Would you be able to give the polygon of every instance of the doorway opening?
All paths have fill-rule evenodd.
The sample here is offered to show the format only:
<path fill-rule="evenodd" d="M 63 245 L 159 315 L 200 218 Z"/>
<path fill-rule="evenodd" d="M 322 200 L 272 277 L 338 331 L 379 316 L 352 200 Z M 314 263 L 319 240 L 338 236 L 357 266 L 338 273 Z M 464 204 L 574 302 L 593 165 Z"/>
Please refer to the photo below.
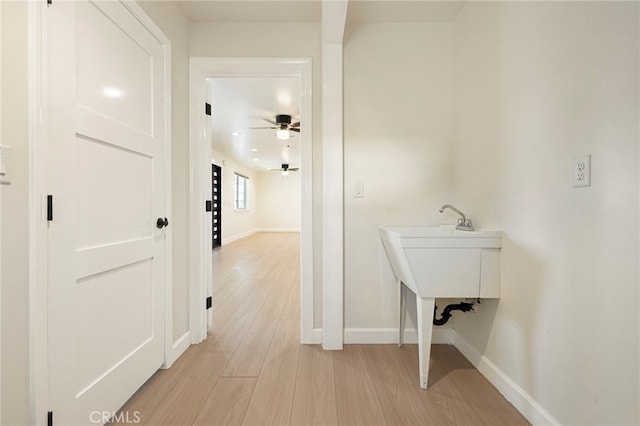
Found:
<path fill-rule="evenodd" d="M 213 295 L 211 285 L 213 278 L 211 252 L 213 232 L 211 215 L 202 215 L 201 210 L 212 190 L 211 167 L 213 156 L 211 118 L 203 113 L 205 103 L 212 103 L 212 115 L 225 106 L 217 107 L 212 99 L 211 79 L 296 79 L 300 95 L 299 112 L 300 130 L 299 135 L 299 175 L 300 183 L 299 196 L 300 218 L 299 222 L 300 236 L 300 343 L 320 343 L 320 334 L 314 330 L 313 317 L 313 274 L 312 171 L 311 154 L 312 150 L 311 75 L 311 59 L 221 58 L 190 58 L 191 118 L 190 162 L 192 173 L 192 189 L 190 199 L 190 218 L 191 286 L 193 290 L 191 302 L 191 329 L 193 333 L 193 344 L 202 341 L 211 327 L 213 318 L 211 312 L 203 310 L 203 300 Z M 268 121 L 273 109 L 251 119 L 261 121 L 264 126 L 258 126 L 256 121 L 244 126 L 248 130 L 271 132 L 272 129 L 249 129 L 249 127 L 270 127 Z M 282 170 L 273 172 L 267 169 L 282 168 L 282 163 L 273 168 L 267 162 L 263 165 L 264 173 L 282 174 Z M 225 168 L 224 159 L 212 162 L 222 167 L 222 184 L 225 185 Z M 222 204 L 222 222 L 228 226 L 229 219 Z M 222 228 L 222 245 L 226 244 L 229 237 Z M 247 203 L 251 211 L 251 199 Z M 281 159 L 285 154 L 281 151 Z"/>
<path fill-rule="evenodd" d="M 263 285 L 272 287 L 271 293 L 278 292 L 290 286 L 291 279 L 288 274 L 298 275 L 299 267 L 299 247 L 300 229 L 301 191 L 300 179 L 301 161 L 300 149 L 301 145 L 300 82 L 299 77 L 216 77 L 207 80 L 211 107 L 210 125 L 212 162 L 215 167 L 222 167 L 221 179 L 212 178 L 212 196 L 217 197 L 220 182 L 222 195 L 212 202 L 221 206 L 221 227 L 216 210 L 212 212 L 214 238 L 219 237 L 223 245 L 213 252 L 212 278 L 211 282 L 212 308 L 207 332 L 223 339 L 227 330 L 236 326 L 233 322 L 246 323 L 246 314 L 234 320 L 228 317 L 226 304 L 234 305 L 237 313 L 251 297 L 233 297 L 249 286 L 248 294 L 259 295 Z M 272 283 L 260 278 L 277 272 L 261 260 L 278 261 L 281 249 L 286 250 L 288 262 L 282 266 L 283 277 Z M 254 246 L 270 247 L 258 257 L 250 256 Z M 238 244 L 243 244 L 245 256 L 228 255 L 236 251 Z M 268 310 L 281 309 L 276 305 L 269 305 Z M 287 232 L 287 236 L 268 235 Z M 294 308 L 299 309 L 298 296 Z M 257 288 L 252 287 L 258 282 L 263 283 Z"/>

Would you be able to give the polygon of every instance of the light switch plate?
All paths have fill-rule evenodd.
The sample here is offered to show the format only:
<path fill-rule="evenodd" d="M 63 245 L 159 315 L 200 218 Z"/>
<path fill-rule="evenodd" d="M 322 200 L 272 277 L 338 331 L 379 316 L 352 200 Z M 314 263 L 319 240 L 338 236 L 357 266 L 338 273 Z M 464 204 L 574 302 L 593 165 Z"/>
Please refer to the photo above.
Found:
<path fill-rule="evenodd" d="M 357 198 L 364 198 L 364 183 L 360 181 L 361 182 L 356 182 L 355 187 L 354 196 L 352 197 Z"/>
<path fill-rule="evenodd" d="M 574 156 L 572 172 L 573 180 L 573 187 L 591 187 L 591 155 L 584 155 L 575 157 Z"/>

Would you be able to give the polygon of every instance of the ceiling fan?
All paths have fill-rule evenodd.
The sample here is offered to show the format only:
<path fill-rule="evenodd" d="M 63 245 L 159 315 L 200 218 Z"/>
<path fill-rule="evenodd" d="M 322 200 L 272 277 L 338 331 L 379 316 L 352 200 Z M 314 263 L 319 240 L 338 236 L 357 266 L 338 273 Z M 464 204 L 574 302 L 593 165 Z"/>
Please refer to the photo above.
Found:
<path fill-rule="evenodd" d="M 300 121 L 293 123 L 291 121 L 292 119 L 290 115 L 286 115 L 276 115 L 275 120 L 263 119 L 274 126 L 267 127 L 253 127 L 250 129 L 269 129 L 276 130 L 276 138 L 285 140 L 291 137 L 290 132 L 300 132 Z"/>
<path fill-rule="evenodd" d="M 281 165 L 281 168 L 271 169 L 268 170 L 273 171 L 281 171 L 283 176 L 288 176 L 289 172 L 292 171 L 299 171 L 299 168 L 297 167 L 290 167 L 288 166 L 290 165 L 285 163 Z"/>

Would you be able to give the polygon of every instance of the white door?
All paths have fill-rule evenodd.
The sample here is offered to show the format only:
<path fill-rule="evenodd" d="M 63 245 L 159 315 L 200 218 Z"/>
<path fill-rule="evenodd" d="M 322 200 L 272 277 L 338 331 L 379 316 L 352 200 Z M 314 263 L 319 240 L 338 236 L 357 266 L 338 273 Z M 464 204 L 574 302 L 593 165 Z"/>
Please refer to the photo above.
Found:
<path fill-rule="evenodd" d="M 52 220 L 49 224 L 48 301 L 49 410 L 53 411 L 55 425 L 104 423 L 109 414 L 118 409 L 164 362 L 163 296 L 165 263 L 165 229 L 157 228 L 157 219 L 165 216 L 165 183 L 164 48 L 129 10 L 133 6 L 117 1 L 92 2 L 86 1 L 54 1 L 48 12 L 48 186 L 53 198 Z"/>

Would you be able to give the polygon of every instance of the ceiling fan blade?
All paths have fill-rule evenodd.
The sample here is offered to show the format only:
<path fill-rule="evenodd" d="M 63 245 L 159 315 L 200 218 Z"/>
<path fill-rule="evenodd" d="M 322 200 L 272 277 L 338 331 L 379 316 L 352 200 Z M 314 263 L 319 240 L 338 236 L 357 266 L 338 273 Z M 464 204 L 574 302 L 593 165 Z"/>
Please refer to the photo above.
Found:
<path fill-rule="evenodd" d="M 289 126 L 291 127 L 295 127 L 299 128 L 301 123 L 299 121 L 294 123 L 293 123 Z"/>
<path fill-rule="evenodd" d="M 287 170 L 292 171 L 299 171 L 299 168 L 290 168 Z"/>
<path fill-rule="evenodd" d="M 279 124 L 274 121 L 267 119 L 262 119 L 265 121 L 269 123 L 279 127 Z"/>
<path fill-rule="evenodd" d="M 248 129 L 269 129 L 273 130 L 276 129 L 280 129 L 276 127 L 251 127 Z"/>
<path fill-rule="evenodd" d="M 298 128 L 289 128 L 289 130 L 295 132 L 300 133 L 300 129 Z"/>

